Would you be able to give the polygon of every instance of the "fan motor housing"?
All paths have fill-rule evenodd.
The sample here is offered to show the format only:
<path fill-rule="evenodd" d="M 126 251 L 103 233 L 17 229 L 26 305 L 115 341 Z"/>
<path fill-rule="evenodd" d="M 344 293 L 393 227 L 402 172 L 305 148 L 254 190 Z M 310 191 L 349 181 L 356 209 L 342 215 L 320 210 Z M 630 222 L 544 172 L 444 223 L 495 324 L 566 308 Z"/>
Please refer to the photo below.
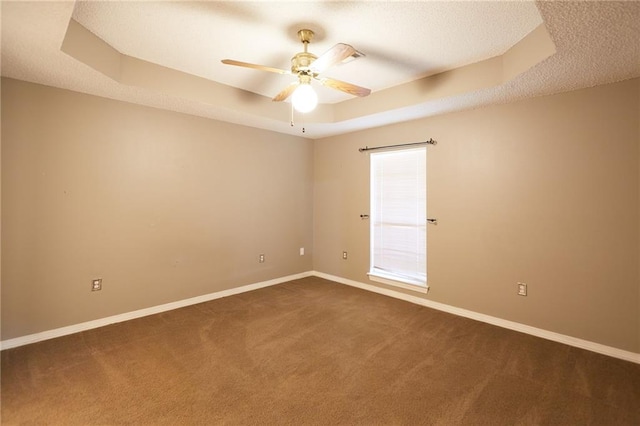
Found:
<path fill-rule="evenodd" d="M 310 66 L 317 58 L 317 56 L 311 53 L 307 52 L 301 52 L 292 57 L 291 62 L 291 69 L 292 73 L 296 74 L 303 73 L 308 73 Z"/>

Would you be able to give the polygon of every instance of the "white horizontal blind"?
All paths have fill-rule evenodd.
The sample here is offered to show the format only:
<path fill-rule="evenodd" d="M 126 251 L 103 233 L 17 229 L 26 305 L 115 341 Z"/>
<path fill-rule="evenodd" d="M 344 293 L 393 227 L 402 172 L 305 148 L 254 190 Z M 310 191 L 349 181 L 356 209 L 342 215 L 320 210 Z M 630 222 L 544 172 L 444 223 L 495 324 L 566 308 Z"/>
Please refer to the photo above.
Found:
<path fill-rule="evenodd" d="M 426 288 L 426 147 L 421 148 L 390 151 L 371 154 L 371 266 L 369 274 Z"/>

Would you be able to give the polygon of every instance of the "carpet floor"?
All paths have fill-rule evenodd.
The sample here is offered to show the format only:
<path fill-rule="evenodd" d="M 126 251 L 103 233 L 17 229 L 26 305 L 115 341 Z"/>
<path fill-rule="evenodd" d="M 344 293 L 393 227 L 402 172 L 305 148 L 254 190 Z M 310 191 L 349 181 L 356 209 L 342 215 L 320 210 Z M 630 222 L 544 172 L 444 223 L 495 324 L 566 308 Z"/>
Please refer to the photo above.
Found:
<path fill-rule="evenodd" d="M 2 424 L 108 425 L 112 424 L 343 425 L 640 425 L 640 365 L 586 351 L 317 278 L 311 277 L 176 310 L 3 351 L 1 355 Z"/>

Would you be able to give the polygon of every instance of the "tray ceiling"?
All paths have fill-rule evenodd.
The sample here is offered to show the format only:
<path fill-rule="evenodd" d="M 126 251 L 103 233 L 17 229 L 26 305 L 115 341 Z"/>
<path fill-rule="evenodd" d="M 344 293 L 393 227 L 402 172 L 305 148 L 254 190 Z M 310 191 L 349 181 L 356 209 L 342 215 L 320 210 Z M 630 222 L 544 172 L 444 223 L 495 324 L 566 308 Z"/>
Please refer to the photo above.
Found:
<path fill-rule="evenodd" d="M 99 2 L 21 2 L 2 2 L 2 75 L 9 77 L 140 104 L 312 138 L 317 138 L 436 114 L 612 82 L 640 76 L 640 2 L 318 2 L 181 2 L 177 1 Z M 318 56 L 338 42 L 349 43 L 367 56 L 330 68 L 325 75 L 371 88 L 373 95 L 360 99 L 316 85 L 321 104 L 317 111 L 304 116 L 305 134 L 300 125 L 290 126 L 290 106 L 269 101 L 295 77 L 224 65 L 219 62 L 224 57 L 288 70 L 290 57 L 303 49 L 295 34 L 301 28 L 310 28 L 317 34 L 308 49 Z"/>

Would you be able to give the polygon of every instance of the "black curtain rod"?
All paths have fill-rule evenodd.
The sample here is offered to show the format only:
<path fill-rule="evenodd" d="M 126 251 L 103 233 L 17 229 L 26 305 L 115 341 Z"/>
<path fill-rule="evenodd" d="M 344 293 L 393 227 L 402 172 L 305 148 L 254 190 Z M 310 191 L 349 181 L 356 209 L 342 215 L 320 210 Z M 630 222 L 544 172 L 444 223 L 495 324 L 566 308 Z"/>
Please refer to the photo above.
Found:
<path fill-rule="evenodd" d="M 437 144 L 437 142 L 431 138 L 429 140 L 420 142 L 403 144 L 374 147 L 369 148 L 367 145 L 365 148 L 359 148 L 359 152 L 362 152 L 374 150 L 385 149 L 401 147 L 418 145 L 422 145 L 426 144 L 435 145 Z"/>

